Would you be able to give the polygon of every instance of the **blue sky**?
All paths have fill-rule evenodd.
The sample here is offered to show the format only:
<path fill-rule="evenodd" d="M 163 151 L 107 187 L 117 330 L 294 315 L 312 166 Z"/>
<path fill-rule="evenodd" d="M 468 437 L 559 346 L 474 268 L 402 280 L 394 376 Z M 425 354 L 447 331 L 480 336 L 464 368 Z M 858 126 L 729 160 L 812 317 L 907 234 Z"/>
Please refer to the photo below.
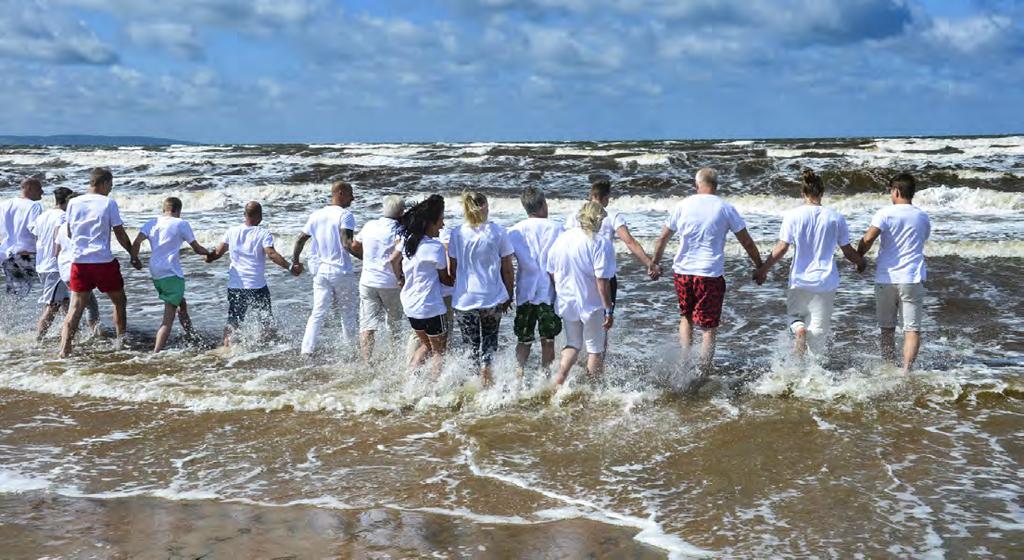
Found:
<path fill-rule="evenodd" d="M 986 134 L 1024 132 L 1024 0 L 1007 0 L 323 0 L 0 0 L 1 134 L 142 134 L 211 142 L 442 141 L 792 137 L 849 135 Z"/>

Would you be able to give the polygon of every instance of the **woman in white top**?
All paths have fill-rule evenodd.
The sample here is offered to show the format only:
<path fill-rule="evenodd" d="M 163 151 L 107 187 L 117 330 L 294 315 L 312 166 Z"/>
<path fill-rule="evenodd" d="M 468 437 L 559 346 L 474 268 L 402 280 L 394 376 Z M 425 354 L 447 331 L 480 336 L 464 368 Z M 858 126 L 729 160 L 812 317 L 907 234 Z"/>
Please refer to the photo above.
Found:
<path fill-rule="evenodd" d="M 389 262 L 400 237 L 398 233 L 405 206 L 405 200 L 399 195 L 389 195 L 383 199 L 383 217 L 366 223 L 355 237 L 353 248 L 363 255 L 363 263 L 359 286 L 360 304 L 359 308 L 360 346 L 364 360 L 369 360 L 373 352 L 376 332 L 389 328 L 393 338 L 398 335 L 403 312 L 397 279 Z"/>
<path fill-rule="evenodd" d="M 501 315 L 511 307 L 513 296 L 514 271 L 512 262 L 513 248 L 506 229 L 488 220 L 489 212 L 487 199 L 482 193 L 467 192 L 462 195 L 465 223 L 452 230 L 448 244 L 449 268 L 455 279 L 453 306 L 458 313 L 458 321 L 463 341 L 469 348 L 474 362 L 480 369 L 482 380 L 486 386 L 491 383 L 491 363 L 497 347 Z"/>
<path fill-rule="evenodd" d="M 425 200 L 414 206 L 404 214 L 399 231 L 402 241 L 391 257 L 392 269 L 401 287 L 400 300 L 409 322 L 420 342 L 410 361 L 410 368 L 418 367 L 429 356 L 433 357 L 432 372 L 435 379 L 440 375 L 447 339 L 447 332 L 444 319 L 446 308 L 442 295 L 442 284 L 451 285 L 445 248 L 436 238 L 444 224 L 444 199 L 439 195 L 432 195 Z"/>
<path fill-rule="evenodd" d="M 579 353 L 584 347 L 588 354 L 587 370 L 590 376 L 596 379 L 603 371 L 608 329 L 612 327 L 614 309 L 611 294 L 611 279 L 617 274 L 614 247 L 608 238 L 598 233 L 606 213 L 598 202 L 587 202 L 577 215 L 578 226 L 564 232 L 559 236 L 548 255 L 547 270 L 555 280 L 556 312 L 562 318 L 566 341 L 555 383 L 563 384 Z"/>
<path fill-rule="evenodd" d="M 839 247 L 845 256 L 863 272 L 864 260 L 850 244 L 848 228 L 844 216 L 820 205 L 825 190 L 821 178 L 808 168 L 802 174 L 804 205 L 785 213 L 779 235 L 779 240 L 768 259 L 755 273 L 755 281 L 763 283 L 770 268 L 786 254 L 791 244 L 796 246 L 788 282 L 787 309 L 791 321 L 790 329 L 795 335 L 795 353 L 803 357 L 809 345 L 815 355 L 822 356 L 830 333 L 830 322 L 836 290 L 839 284 L 839 273 L 834 258 L 835 248 Z"/>

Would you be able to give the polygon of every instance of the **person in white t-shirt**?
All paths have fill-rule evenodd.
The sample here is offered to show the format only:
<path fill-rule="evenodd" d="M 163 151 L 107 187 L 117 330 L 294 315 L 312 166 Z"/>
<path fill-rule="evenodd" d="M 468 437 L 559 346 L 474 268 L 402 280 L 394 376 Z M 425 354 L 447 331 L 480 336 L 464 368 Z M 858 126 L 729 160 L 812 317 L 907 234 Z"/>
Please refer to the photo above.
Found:
<path fill-rule="evenodd" d="M 36 177 L 23 180 L 20 186 L 21 197 L 0 201 L 0 267 L 5 278 L 6 293 L 18 299 L 27 297 L 38 278 L 36 267 L 36 237 L 31 230 L 31 226 L 42 211 L 41 199 L 43 190 L 41 182 Z"/>
<path fill-rule="evenodd" d="M 108 196 L 113 187 L 113 176 L 107 168 L 96 168 L 91 171 L 89 193 L 71 199 L 67 206 L 65 220 L 71 244 L 72 260 L 70 280 L 68 286 L 72 293 L 69 312 L 63 325 L 60 355 L 64 357 L 70 355 L 73 341 L 91 292 L 96 288 L 107 295 L 114 307 L 113 313 L 116 337 L 119 342 L 123 341 L 127 322 L 126 313 L 127 299 L 120 267 L 111 250 L 111 232 L 129 256 L 133 267 L 141 270 L 142 264 L 132 250 L 131 242 L 124 228 L 117 203 Z"/>
<path fill-rule="evenodd" d="M 389 261 L 400 238 L 399 234 L 400 222 L 404 213 L 405 201 L 400 195 L 389 195 L 383 199 L 383 216 L 364 225 L 355 237 L 353 249 L 363 255 L 363 264 L 359 284 L 359 300 L 360 345 L 364 360 L 369 360 L 373 352 L 376 332 L 389 328 L 393 340 L 399 335 L 403 313 L 398 282 Z"/>
<path fill-rule="evenodd" d="M 521 202 L 528 217 L 507 230 L 517 264 L 516 279 L 516 314 L 513 328 L 518 341 L 517 348 L 518 375 L 522 375 L 536 336 L 540 336 L 542 369 L 549 369 L 555 358 L 554 339 L 562 330 L 562 323 L 554 308 L 555 293 L 553 282 L 546 270 L 549 251 L 563 230 L 560 224 L 548 218 L 548 206 L 543 192 L 535 187 L 529 187 L 521 194 Z"/>
<path fill-rule="evenodd" d="M 442 293 L 442 287 L 454 283 L 449 271 L 448 259 L 444 246 L 437 238 L 444 225 L 444 199 L 439 195 L 432 195 L 405 212 L 399 230 L 401 240 L 399 246 L 392 254 L 390 261 L 394 273 L 401 288 L 400 297 L 404 312 L 420 343 L 410 358 L 410 368 L 419 367 L 428 357 L 432 357 L 432 374 L 435 379 L 440 375 L 447 344 L 447 324 L 444 318 L 447 310 Z"/>
<path fill-rule="evenodd" d="M 70 284 L 72 260 L 73 255 L 71 243 L 66 227 L 59 226 L 55 235 L 55 256 L 61 281 L 66 287 Z M 86 305 L 84 313 L 87 325 L 92 336 L 97 337 L 102 336 L 103 332 L 100 317 L 98 304 L 94 292 L 90 291 L 86 295 Z M 68 202 L 80 194 L 73 192 L 68 197 Z"/>
<path fill-rule="evenodd" d="M 508 311 L 513 301 L 514 270 L 512 256 L 514 251 L 505 228 L 489 221 L 489 210 L 486 196 L 477 192 L 467 192 L 462 195 L 465 222 L 451 232 L 448 245 L 449 267 L 455 278 L 455 290 L 453 296 L 453 306 L 456 310 L 463 343 L 469 347 L 472 359 L 479 368 L 484 385 L 491 384 L 491 363 L 498 346 L 498 333 L 502 314 Z"/>
<path fill-rule="evenodd" d="M 814 355 L 823 356 L 830 333 L 831 317 L 836 291 L 839 285 L 839 270 L 834 258 L 835 251 L 838 246 L 846 258 L 856 266 L 859 273 L 864 270 L 864 259 L 850 244 L 848 225 L 842 214 L 820 205 L 825 187 L 820 177 L 808 169 L 802 174 L 804 205 L 786 212 L 780 230 L 779 239 L 771 254 L 754 276 L 758 284 L 762 284 L 772 266 L 783 258 L 792 244 L 796 247 L 790 271 L 787 296 L 787 310 L 792 320 L 790 329 L 795 336 L 795 353 L 803 357 L 809 345 Z"/>
<path fill-rule="evenodd" d="M 261 225 L 263 218 L 262 206 L 258 202 L 249 201 L 244 208 L 245 224 L 229 228 L 220 244 L 206 256 L 206 263 L 212 263 L 230 252 L 227 289 L 228 307 L 228 318 L 224 333 L 224 346 L 230 346 L 233 342 L 234 334 L 248 319 L 251 311 L 256 317 L 260 340 L 272 335 L 276 326 L 272 311 L 272 301 L 265 274 L 266 262 L 268 258 L 275 264 L 287 270 L 291 269 L 291 264 L 276 251 L 271 233 Z"/>
<path fill-rule="evenodd" d="M 351 185 L 343 181 L 337 181 L 332 186 L 331 203 L 310 215 L 294 245 L 292 272 L 296 276 L 302 273 L 301 254 L 306 243 L 312 239 L 312 253 L 317 256 L 313 273 L 313 305 L 306 327 L 301 347 L 301 353 L 309 357 L 316 350 L 318 338 L 332 308 L 339 311 L 343 332 L 343 341 L 347 344 L 355 341 L 358 317 L 357 299 L 358 295 L 358 285 L 353 273 L 351 256 L 362 258 L 362 248 L 354 246 L 353 233 L 356 227 L 354 215 L 348 210 L 354 199 Z"/>
<path fill-rule="evenodd" d="M 601 225 L 599 234 L 605 237 L 614 244 L 616 238 L 622 241 L 630 252 L 647 270 L 650 279 L 656 279 L 660 277 L 661 271 L 660 265 L 646 253 L 641 244 L 631 235 L 625 217 L 622 213 L 608 209 L 611 191 L 611 181 L 606 177 L 599 177 L 591 183 L 590 201 L 597 202 L 606 210 L 607 214 Z M 563 228 L 569 230 L 579 226 L 576 215 L 568 215 Z M 612 297 L 613 303 L 617 302 L 618 278 L 614 277 L 611 281 Z"/>
<path fill-rule="evenodd" d="M 611 298 L 611 279 L 616 275 L 616 262 L 614 248 L 611 241 L 600 233 L 601 222 L 607 216 L 604 209 L 598 202 L 585 203 L 575 221 L 579 226 L 561 233 L 549 252 L 546 267 L 555 285 L 557 312 L 564 324 L 566 340 L 555 382 L 560 385 L 564 383 L 580 352 L 585 349 L 588 354 L 587 370 L 590 377 L 597 379 L 603 372 L 608 330 L 613 326 L 614 307 Z"/>
<path fill-rule="evenodd" d="M 70 300 L 70 293 L 66 285 L 61 279 L 57 258 L 56 235 L 65 221 L 65 211 L 69 196 L 74 192 L 65 186 L 54 189 L 55 206 L 41 213 L 30 225 L 30 229 L 36 238 L 36 270 L 43 288 L 38 303 L 42 304 L 43 308 L 37 324 L 37 340 L 42 341 L 53 322 L 57 312 L 61 310 L 67 311 Z"/>
<path fill-rule="evenodd" d="M 866 254 L 876 239 L 881 239 L 876 266 L 875 286 L 877 316 L 880 329 L 880 345 L 883 358 L 890 363 L 895 363 L 895 329 L 900 317 L 904 334 L 903 355 L 903 373 L 909 373 L 916 360 L 921 344 L 920 332 L 924 313 L 924 283 L 927 278 L 924 249 L 931 232 L 930 220 L 926 213 L 911 204 L 916 190 L 916 181 L 912 175 L 904 173 L 891 178 L 889 185 L 892 205 L 882 209 L 875 214 L 867 231 L 857 247 L 861 255 Z"/>
<path fill-rule="evenodd" d="M 733 206 L 716 195 L 718 180 L 717 174 L 712 168 L 703 168 L 697 172 L 695 179 L 696 193 L 679 202 L 671 212 L 656 243 L 653 261 L 660 262 L 669 241 L 677 231 L 681 237 L 680 246 L 673 263 L 674 283 L 680 309 L 679 336 L 685 364 L 689 359 L 694 324 L 703 330 L 701 355 L 699 366 L 702 375 L 708 374 L 713 362 L 717 330 L 719 326 L 726 288 L 724 269 L 726 236 L 731 231 L 748 254 L 756 270 L 763 265 L 759 251 L 746 229 L 745 223 Z"/>
<path fill-rule="evenodd" d="M 185 281 L 180 259 L 180 251 L 182 244 L 188 244 L 195 254 L 205 256 L 209 254 L 208 250 L 197 241 L 189 223 L 181 218 L 182 202 L 178 197 L 168 197 L 163 204 L 163 216 L 149 220 L 140 230 L 133 244 L 134 254 L 138 255 L 144 241 L 149 240 L 151 251 L 149 266 L 153 283 L 160 300 L 164 302 L 164 311 L 162 321 L 157 331 L 153 350 L 156 354 L 163 349 L 168 340 L 176 315 L 187 337 L 193 340 L 197 338 L 188 311 L 188 306 L 185 296 Z"/>

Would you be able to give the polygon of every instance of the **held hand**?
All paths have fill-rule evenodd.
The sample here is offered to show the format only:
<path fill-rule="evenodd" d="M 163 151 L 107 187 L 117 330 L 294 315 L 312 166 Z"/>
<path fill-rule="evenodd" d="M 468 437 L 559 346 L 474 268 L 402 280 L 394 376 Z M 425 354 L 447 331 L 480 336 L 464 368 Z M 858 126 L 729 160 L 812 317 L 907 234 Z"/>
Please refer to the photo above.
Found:
<path fill-rule="evenodd" d="M 143 264 L 140 258 L 136 256 L 136 257 L 131 258 L 131 265 L 137 270 L 142 270 L 143 266 Z"/>
<path fill-rule="evenodd" d="M 501 310 L 502 314 L 507 314 L 511 308 L 512 306 L 512 302 L 513 301 L 509 300 L 502 304 L 501 305 Z"/>
<path fill-rule="evenodd" d="M 614 317 L 611 315 L 606 315 L 604 319 L 603 326 L 603 327 L 606 331 L 611 329 L 613 326 L 614 321 Z"/>
<path fill-rule="evenodd" d="M 657 263 L 651 263 L 648 267 L 648 273 L 650 280 L 658 280 L 662 274 L 662 270 L 661 266 Z"/>
<path fill-rule="evenodd" d="M 300 276 L 304 270 L 301 262 L 297 261 L 291 265 L 290 271 L 293 276 Z"/>
<path fill-rule="evenodd" d="M 867 266 L 867 259 L 862 257 L 861 261 L 857 264 L 856 269 L 858 273 L 862 273 L 866 270 Z"/>
<path fill-rule="evenodd" d="M 205 262 L 209 264 L 209 263 L 213 263 L 216 259 L 215 255 L 211 252 L 205 256 Z"/>
<path fill-rule="evenodd" d="M 753 275 L 753 280 L 759 285 L 763 285 L 767 278 L 767 272 L 766 268 L 762 266 L 762 267 L 756 270 Z"/>

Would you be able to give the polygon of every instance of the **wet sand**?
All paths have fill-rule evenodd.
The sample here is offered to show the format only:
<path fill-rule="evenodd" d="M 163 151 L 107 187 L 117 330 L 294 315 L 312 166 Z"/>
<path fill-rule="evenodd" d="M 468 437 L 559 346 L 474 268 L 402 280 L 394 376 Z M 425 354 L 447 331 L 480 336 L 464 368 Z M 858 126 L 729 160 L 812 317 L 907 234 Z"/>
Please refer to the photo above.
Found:
<path fill-rule="evenodd" d="M 636 531 L 582 519 L 523 525 L 480 523 L 438 514 L 390 509 L 338 510 L 304 506 L 272 507 L 208 501 L 181 501 L 139 497 L 112 499 L 71 498 L 40 492 L 28 492 L 20 494 L 0 494 L 0 556 L 6 559 L 55 558 L 142 559 L 146 558 L 179 559 L 263 558 L 270 559 L 355 558 L 618 558 L 651 559 L 666 558 L 663 552 L 632 540 Z"/>

